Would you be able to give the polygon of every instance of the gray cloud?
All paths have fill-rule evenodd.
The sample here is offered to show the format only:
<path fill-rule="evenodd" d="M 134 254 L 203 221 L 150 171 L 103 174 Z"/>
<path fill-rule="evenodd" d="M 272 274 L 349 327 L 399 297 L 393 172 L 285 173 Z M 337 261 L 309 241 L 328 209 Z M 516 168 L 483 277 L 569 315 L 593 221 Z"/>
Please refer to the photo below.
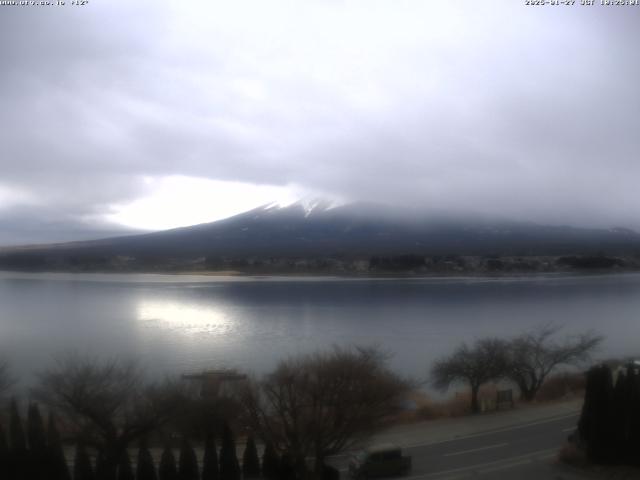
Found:
<path fill-rule="evenodd" d="M 373 200 L 558 223 L 640 227 L 635 179 L 640 178 L 638 120 L 639 29 L 640 7 L 529 7 L 509 1 L 440 3 L 392 2 L 242 2 L 226 5 L 115 1 L 80 7 L 1 7 L 0 16 L 0 188 L 30 192 L 31 204 L 0 206 L 4 229 L 18 231 L 20 220 L 37 225 L 44 216 L 72 231 L 74 222 L 96 223 L 116 205 L 148 194 L 144 176 L 182 175 L 274 185 L 289 184 L 353 200 Z"/>
<path fill-rule="evenodd" d="M 0 224 L 2 228 L 0 232 L 0 245 L 22 245 L 55 242 L 77 241 L 104 238 L 126 234 L 137 233 L 137 231 L 113 225 L 98 218 L 86 218 L 74 211 L 70 213 L 66 210 L 47 207 L 39 207 L 19 206 L 11 209 L 0 210 Z"/>

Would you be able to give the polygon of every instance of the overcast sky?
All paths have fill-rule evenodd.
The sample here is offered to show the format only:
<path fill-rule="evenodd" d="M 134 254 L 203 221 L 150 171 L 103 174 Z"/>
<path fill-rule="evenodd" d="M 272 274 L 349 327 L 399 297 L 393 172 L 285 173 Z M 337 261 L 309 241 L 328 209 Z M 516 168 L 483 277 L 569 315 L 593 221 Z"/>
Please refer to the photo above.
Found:
<path fill-rule="evenodd" d="M 69 0 L 66 6 L 0 6 L 0 244 L 83 238 L 121 228 L 158 229 L 219 219 L 270 201 L 286 203 L 305 196 L 397 203 L 434 209 L 480 213 L 541 222 L 640 228 L 640 122 L 640 6 L 526 6 L 524 0 L 484 1 L 323 0 L 313 1 L 146 1 L 90 0 L 86 6 L 72 6 Z"/>

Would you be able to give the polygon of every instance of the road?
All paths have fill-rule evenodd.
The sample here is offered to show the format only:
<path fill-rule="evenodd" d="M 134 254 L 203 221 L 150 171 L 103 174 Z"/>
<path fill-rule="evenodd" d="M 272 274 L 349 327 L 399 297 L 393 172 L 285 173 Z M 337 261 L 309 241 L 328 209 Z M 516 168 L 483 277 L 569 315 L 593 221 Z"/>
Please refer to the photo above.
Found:
<path fill-rule="evenodd" d="M 547 467 L 542 465 L 536 467 L 536 463 L 545 464 L 557 456 L 558 450 L 575 427 L 578 415 L 570 414 L 559 417 L 500 429 L 442 442 L 410 446 L 404 450 L 413 457 L 413 471 L 410 479 L 466 478 L 470 476 L 492 478 L 501 478 L 498 472 L 505 472 L 504 478 L 514 478 L 514 472 L 506 473 L 507 470 L 538 471 Z"/>
<path fill-rule="evenodd" d="M 559 449 L 569 435 L 575 428 L 578 417 L 577 411 L 551 417 L 498 428 L 440 441 L 431 441 L 427 437 L 423 443 L 404 442 L 395 433 L 392 440 L 401 444 L 406 454 L 411 455 L 413 463 L 413 472 L 404 480 L 451 480 L 467 478 L 535 480 L 550 479 L 572 479 L 585 478 L 571 469 L 558 464 L 555 460 Z M 338 460 L 342 478 L 347 478 L 345 467 L 347 459 L 343 457 Z M 384 435 L 378 439 L 384 442 Z"/>

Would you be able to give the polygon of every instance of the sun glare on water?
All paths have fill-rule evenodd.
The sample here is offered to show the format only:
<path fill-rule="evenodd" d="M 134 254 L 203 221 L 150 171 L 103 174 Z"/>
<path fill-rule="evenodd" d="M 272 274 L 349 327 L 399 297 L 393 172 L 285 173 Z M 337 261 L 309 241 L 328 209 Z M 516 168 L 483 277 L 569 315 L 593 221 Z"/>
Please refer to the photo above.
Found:
<path fill-rule="evenodd" d="M 155 324 L 161 328 L 165 328 L 187 334 L 195 334 L 204 333 L 218 335 L 225 335 L 233 330 L 235 326 L 234 320 L 222 310 L 211 306 L 196 306 L 167 301 L 141 301 L 137 307 L 137 317 L 140 321 Z"/>

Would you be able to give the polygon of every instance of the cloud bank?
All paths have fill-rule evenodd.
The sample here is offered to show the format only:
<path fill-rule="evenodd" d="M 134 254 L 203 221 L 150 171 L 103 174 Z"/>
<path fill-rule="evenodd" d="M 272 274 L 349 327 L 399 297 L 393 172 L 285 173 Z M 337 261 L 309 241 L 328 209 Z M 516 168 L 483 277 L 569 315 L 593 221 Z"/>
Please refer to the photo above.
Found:
<path fill-rule="evenodd" d="M 176 187 L 176 217 L 199 206 L 199 220 L 207 221 L 206 203 L 225 204 L 225 209 L 212 209 L 209 220 L 243 209 L 253 185 L 257 202 L 268 188 L 277 195 L 312 194 L 351 200 L 371 200 L 430 209 L 472 212 L 543 222 L 639 228 L 637 182 L 640 177 L 639 88 L 640 7 L 526 6 L 519 2 L 309 1 L 169 2 L 92 2 L 84 7 L 0 7 L 0 222 L 7 238 L 47 241 L 74 235 L 77 229 L 112 229 L 145 201 L 149 212 L 162 211 L 158 186 L 178 177 L 188 182 L 226 182 L 243 188 L 202 189 L 201 193 L 185 196 Z"/>

